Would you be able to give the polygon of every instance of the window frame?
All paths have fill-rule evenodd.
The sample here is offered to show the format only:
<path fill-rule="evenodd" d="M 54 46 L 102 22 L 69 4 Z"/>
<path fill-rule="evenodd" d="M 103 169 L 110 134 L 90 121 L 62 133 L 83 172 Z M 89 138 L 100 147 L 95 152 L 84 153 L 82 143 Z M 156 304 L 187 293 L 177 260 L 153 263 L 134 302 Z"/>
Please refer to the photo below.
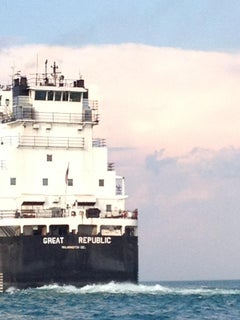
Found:
<path fill-rule="evenodd" d="M 16 185 L 16 177 L 10 177 L 10 185 L 13 185 L 11 186 Z"/>
<path fill-rule="evenodd" d="M 48 178 L 42 178 L 42 185 L 44 186 L 48 186 Z"/>
<path fill-rule="evenodd" d="M 104 187 L 104 179 L 99 179 L 99 187 Z"/>

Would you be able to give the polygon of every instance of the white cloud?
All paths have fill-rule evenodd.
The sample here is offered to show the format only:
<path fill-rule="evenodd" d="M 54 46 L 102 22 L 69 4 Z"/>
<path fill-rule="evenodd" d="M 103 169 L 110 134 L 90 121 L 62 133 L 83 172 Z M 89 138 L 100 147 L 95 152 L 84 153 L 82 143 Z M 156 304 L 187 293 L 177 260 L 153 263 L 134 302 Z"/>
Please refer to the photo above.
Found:
<path fill-rule="evenodd" d="M 140 215 L 140 243 L 141 279 L 187 279 L 240 277 L 239 268 L 233 267 L 240 264 L 239 237 L 239 227 L 240 220 L 238 211 L 240 195 L 240 185 L 239 181 L 240 169 L 239 161 L 240 151 L 240 93 L 239 89 L 240 77 L 239 66 L 240 54 L 188 51 L 171 48 L 161 48 L 131 44 L 95 46 L 77 48 L 62 47 L 30 46 L 7 48 L 0 51 L 1 84 L 11 77 L 11 66 L 15 66 L 15 70 L 33 74 L 37 71 L 36 63 L 38 55 L 38 72 L 44 72 L 44 60 L 56 61 L 66 77 L 77 78 L 80 72 L 85 79 L 93 98 L 100 98 L 100 125 L 95 135 L 107 138 L 108 145 L 120 149 L 111 148 L 110 159 L 118 163 L 119 173 L 125 175 L 128 185 L 127 189 L 131 197 L 128 202 L 130 209 L 139 207 Z M 150 268 L 151 275 L 147 274 Z"/>
<path fill-rule="evenodd" d="M 239 109 L 240 93 L 238 89 L 240 81 L 239 63 L 240 55 L 211 52 L 186 51 L 172 48 L 161 48 L 131 44 L 122 45 L 94 46 L 80 48 L 35 46 L 29 46 L 8 48 L 0 52 L 1 83 L 5 78 L 10 80 L 11 66 L 15 66 L 15 70 L 20 70 L 24 73 L 44 72 L 44 62 L 47 57 L 50 62 L 56 60 L 66 77 L 78 77 L 80 72 L 86 79 L 86 85 L 90 87 L 94 96 L 99 96 L 101 105 L 102 130 L 107 137 L 111 145 L 117 145 L 141 148 L 149 152 L 163 148 L 171 155 L 184 153 L 197 146 L 218 149 L 228 145 L 239 146 L 240 133 L 238 129 L 240 124 Z"/>
<path fill-rule="evenodd" d="M 239 161 L 240 149 L 226 148 L 218 151 L 203 149 L 197 149 L 183 156 L 175 157 L 166 157 L 162 151 L 147 156 L 145 166 L 137 167 L 134 177 L 138 176 L 137 183 L 130 182 L 131 191 L 135 192 L 134 199 L 140 199 L 140 218 L 141 276 L 147 280 L 160 279 L 176 280 L 191 279 L 206 279 L 239 278 L 239 272 L 234 266 L 240 262 L 239 243 L 239 229 L 240 217 L 239 212 L 240 186 L 240 166 Z M 151 274 L 147 273 L 151 265 Z"/>

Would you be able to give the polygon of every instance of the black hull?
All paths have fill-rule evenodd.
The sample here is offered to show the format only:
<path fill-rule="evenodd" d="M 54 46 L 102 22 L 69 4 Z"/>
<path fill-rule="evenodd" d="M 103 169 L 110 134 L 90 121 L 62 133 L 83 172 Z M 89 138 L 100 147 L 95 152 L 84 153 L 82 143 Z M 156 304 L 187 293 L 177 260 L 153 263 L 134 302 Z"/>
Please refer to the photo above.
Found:
<path fill-rule="evenodd" d="M 55 283 L 61 285 L 73 285 L 79 287 L 89 284 L 98 283 L 105 283 L 110 281 L 123 282 L 130 282 L 137 283 L 138 279 L 138 242 L 137 237 L 130 237 L 126 236 L 120 237 L 81 237 L 72 234 L 62 237 L 24 236 L 14 237 L 6 237 L 0 238 L 0 271 L 3 275 L 3 291 L 10 287 L 20 288 L 37 287 Z"/>

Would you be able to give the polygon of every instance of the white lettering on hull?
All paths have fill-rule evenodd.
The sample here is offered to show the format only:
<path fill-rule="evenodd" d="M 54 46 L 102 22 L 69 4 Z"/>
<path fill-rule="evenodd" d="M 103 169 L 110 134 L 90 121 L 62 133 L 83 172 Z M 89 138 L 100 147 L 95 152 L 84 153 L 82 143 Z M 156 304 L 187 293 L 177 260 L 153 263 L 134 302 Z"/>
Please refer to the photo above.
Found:
<path fill-rule="evenodd" d="M 95 237 L 81 236 L 79 237 L 78 238 L 78 243 L 81 244 L 111 244 L 111 239 L 112 241 L 111 237 Z"/>
<path fill-rule="evenodd" d="M 43 244 L 49 244 L 53 245 L 58 244 L 63 244 L 64 237 L 43 237 Z"/>
<path fill-rule="evenodd" d="M 111 244 L 112 240 L 111 237 L 95 237 L 85 236 L 82 236 L 78 237 L 78 244 L 104 244 L 108 245 Z M 63 244 L 64 240 L 64 237 L 43 237 L 43 244 L 47 245 L 51 244 L 49 245 Z"/>

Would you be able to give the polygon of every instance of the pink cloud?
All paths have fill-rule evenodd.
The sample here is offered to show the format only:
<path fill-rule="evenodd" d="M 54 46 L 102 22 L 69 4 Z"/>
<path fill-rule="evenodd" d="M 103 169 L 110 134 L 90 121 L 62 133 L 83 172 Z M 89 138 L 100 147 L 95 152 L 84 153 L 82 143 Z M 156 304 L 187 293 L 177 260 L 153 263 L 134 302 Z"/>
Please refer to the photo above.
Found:
<path fill-rule="evenodd" d="M 10 82 L 11 67 L 24 73 L 44 72 L 44 62 L 46 58 L 50 61 L 56 61 L 66 77 L 76 78 L 81 73 L 86 80 L 86 84 L 90 89 L 93 97 L 100 99 L 101 126 L 96 129 L 97 133 L 107 137 L 109 144 L 115 146 L 123 146 L 140 148 L 144 152 L 151 152 L 163 147 L 167 153 L 172 155 L 184 153 L 196 146 L 218 149 L 230 145 L 239 146 L 240 136 L 239 126 L 240 122 L 239 106 L 240 96 L 239 85 L 240 81 L 239 62 L 240 56 L 236 54 L 212 52 L 189 51 L 171 48 L 161 48 L 132 44 L 122 44 L 124 45 L 92 46 L 80 48 L 36 46 L 13 47 L 0 52 L 1 84 L 6 80 Z"/>
<path fill-rule="evenodd" d="M 30 73 L 43 72 L 45 59 L 57 62 L 65 77 L 76 78 L 81 73 L 93 99 L 100 99 L 100 124 L 96 129 L 95 136 L 106 137 L 110 150 L 110 160 L 115 162 L 119 173 L 125 176 L 127 181 L 127 191 L 130 196 L 128 209 L 140 208 L 140 279 L 187 279 L 239 277 L 239 270 L 232 267 L 240 264 L 238 245 L 239 231 L 239 190 L 240 110 L 239 106 L 240 96 L 239 85 L 240 81 L 239 54 L 210 52 L 189 51 L 171 48 L 161 48 L 132 44 L 93 46 L 79 48 L 36 46 L 13 47 L 0 51 L 0 83 L 11 82 L 12 66 L 26 74 Z M 149 267 L 152 272 L 149 276 Z"/>

